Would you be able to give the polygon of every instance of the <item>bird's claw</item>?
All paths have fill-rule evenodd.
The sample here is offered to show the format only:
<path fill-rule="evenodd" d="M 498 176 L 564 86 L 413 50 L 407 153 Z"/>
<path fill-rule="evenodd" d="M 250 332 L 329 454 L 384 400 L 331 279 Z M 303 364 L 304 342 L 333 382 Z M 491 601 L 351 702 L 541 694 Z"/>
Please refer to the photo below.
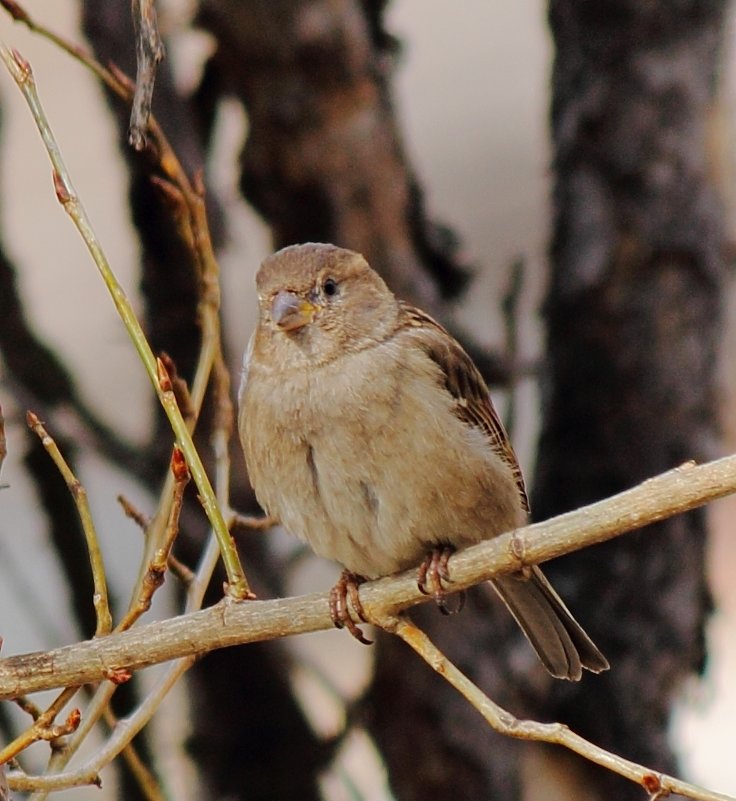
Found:
<path fill-rule="evenodd" d="M 362 631 L 352 618 L 348 604 L 348 600 L 358 618 L 363 622 L 367 622 L 358 591 L 359 585 L 365 581 L 362 577 L 345 570 L 336 584 L 330 591 L 329 602 L 330 615 L 334 625 L 340 629 L 345 628 L 355 639 L 366 645 L 370 645 L 373 641 L 365 637 Z"/>
<path fill-rule="evenodd" d="M 464 592 L 459 593 L 458 603 L 455 608 L 450 608 L 446 601 L 448 591 L 444 585 L 453 583 L 449 573 L 448 562 L 455 549 L 450 545 L 434 547 L 427 555 L 420 566 L 417 578 L 417 584 L 419 591 L 425 595 L 432 596 L 441 613 L 447 615 L 459 613 L 463 609 L 465 602 L 465 596 Z"/>

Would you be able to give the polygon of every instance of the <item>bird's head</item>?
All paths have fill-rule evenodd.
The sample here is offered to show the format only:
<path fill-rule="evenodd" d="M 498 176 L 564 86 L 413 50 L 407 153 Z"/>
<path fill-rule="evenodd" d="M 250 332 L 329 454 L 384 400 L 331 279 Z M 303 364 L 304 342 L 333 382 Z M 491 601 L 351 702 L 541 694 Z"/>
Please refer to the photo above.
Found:
<path fill-rule="evenodd" d="M 384 339 L 394 328 L 398 313 L 398 303 L 384 282 L 359 253 L 327 244 L 308 243 L 286 247 L 265 259 L 256 277 L 260 313 L 259 334 L 281 353 L 292 353 L 293 357 L 320 363 L 330 361 L 342 353 L 360 350 Z"/>

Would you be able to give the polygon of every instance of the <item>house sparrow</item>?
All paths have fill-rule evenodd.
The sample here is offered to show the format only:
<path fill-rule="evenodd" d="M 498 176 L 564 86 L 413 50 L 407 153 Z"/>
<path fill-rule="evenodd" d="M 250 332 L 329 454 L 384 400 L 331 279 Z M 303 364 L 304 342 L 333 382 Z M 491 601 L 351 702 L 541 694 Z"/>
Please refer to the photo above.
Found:
<path fill-rule="evenodd" d="M 384 576 L 421 564 L 419 586 L 442 603 L 449 552 L 526 524 L 528 503 L 521 470 L 482 376 L 460 345 L 431 316 L 397 299 L 361 255 L 326 243 L 289 246 L 266 258 L 256 275 L 260 319 L 246 352 L 240 394 L 239 431 L 252 483 L 261 506 L 318 554 L 341 563 L 346 570 L 332 595 L 333 620 L 363 639 L 347 608 L 347 594 L 360 610 L 355 580 Z M 596 673 L 609 668 L 606 659 L 575 620 L 537 566 L 520 573 L 496 578 L 491 581 L 547 669 L 554 677 L 579 680 L 582 667 Z"/>

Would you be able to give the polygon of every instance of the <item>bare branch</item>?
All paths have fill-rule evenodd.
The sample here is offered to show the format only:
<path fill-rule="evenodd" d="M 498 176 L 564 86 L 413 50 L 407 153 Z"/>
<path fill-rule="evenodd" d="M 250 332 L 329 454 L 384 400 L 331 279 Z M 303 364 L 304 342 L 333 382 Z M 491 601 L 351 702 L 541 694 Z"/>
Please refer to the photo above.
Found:
<path fill-rule="evenodd" d="M 147 801 L 167 801 L 156 778 L 146 765 L 133 744 L 129 743 L 122 751 L 122 756 L 131 772 L 135 777 L 142 794 Z M 104 714 L 105 721 L 112 731 L 118 721 L 111 709 L 107 707 Z"/>
<path fill-rule="evenodd" d="M 53 725 L 58 714 L 77 692 L 78 687 L 66 687 L 43 713 L 26 698 L 19 705 L 32 715 L 34 723 L 0 751 L 0 765 L 4 764 L 15 757 L 31 744 L 40 740 L 52 740 L 76 730 L 80 721 L 80 713 L 78 709 L 73 709 L 65 724 L 60 727 Z"/>
<path fill-rule="evenodd" d="M 123 494 L 117 496 L 117 500 L 127 517 L 134 521 L 145 535 L 151 520 L 133 505 Z M 168 567 L 173 574 L 186 586 L 191 582 L 194 574 L 189 568 L 169 551 L 168 560 Z M 228 528 L 232 528 L 232 523 L 228 523 Z M 171 519 L 171 508 L 169 511 L 169 519 Z M 174 484 L 174 493 L 176 493 L 176 484 Z"/>
<path fill-rule="evenodd" d="M 706 789 L 657 772 L 612 753 L 586 740 L 561 723 L 542 723 L 530 720 L 520 720 L 491 700 L 440 651 L 422 631 L 404 617 L 384 620 L 383 628 L 397 635 L 405 642 L 438 673 L 462 694 L 471 705 L 476 708 L 492 728 L 503 735 L 525 740 L 550 743 L 562 746 L 578 754 L 586 759 L 642 786 L 652 799 L 663 798 L 674 793 L 699 801 L 734 801 L 733 797 Z"/>
<path fill-rule="evenodd" d="M 112 682 L 105 682 L 99 687 L 78 732 L 63 752 L 57 752 L 51 759 L 46 776 L 32 776 L 13 774 L 11 787 L 18 790 L 35 790 L 33 801 L 44 801 L 49 791 L 89 784 L 96 784 L 99 780 L 98 772 L 129 746 L 134 737 L 145 727 L 171 689 L 196 659 L 193 655 L 172 662 L 162 674 L 154 687 L 137 709 L 123 720 L 117 722 L 111 735 L 103 747 L 91 759 L 76 770 L 65 773 L 55 772 L 62 770 L 84 740 L 97 719 L 104 714 L 115 688 Z M 215 537 L 210 537 L 196 574 L 187 591 L 187 610 L 197 609 L 201 607 L 205 591 L 218 560 L 218 549 Z"/>
<path fill-rule="evenodd" d="M 131 605 L 126 614 L 116 627 L 116 632 L 131 628 L 140 617 L 150 609 L 154 593 L 161 587 L 165 579 L 165 574 L 171 558 L 171 550 L 179 530 L 179 520 L 183 502 L 185 489 L 189 482 L 190 477 L 183 454 L 179 448 L 175 447 L 171 458 L 171 471 L 174 475 L 175 483 L 175 489 L 164 540 L 156 550 L 152 560 L 148 566 L 141 584 L 140 594 L 136 603 Z"/>
<path fill-rule="evenodd" d="M 26 416 L 28 426 L 33 430 L 58 469 L 68 488 L 77 509 L 86 540 L 94 586 L 93 604 L 96 612 L 96 636 L 101 636 L 109 633 L 112 627 L 112 620 L 109 605 L 106 576 L 102 554 L 92 516 L 86 491 L 63 456 L 54 440 L 34 413 L 29 411 Z"/>
<path fill-rule="evenodd" d="M 176 404 L 172 390 L 162 388 L 158 365 L 126 294 L 117 279 L 103 251 L 74 187 L 38 96 L 31 66 L 17 51 L 10 52 L 4 45 L 0 50 L 0 54 L 8 70 L 21 91 L 32 113 L 53 167 L 53 176 L 57 197 L 77 228 L 104 281 L 119 314 L 154 387 L 186 459 L 199 492 L 200 500 L 217 536 L 228 578 L 227 592 L 236 599 L 250 598 L 252 594 L 218 505 L 210 482 L 199 455 L 193 443 L 189 429 Z M 217 345 L 213 349 L 212 359 L 219 358 L 219 321 L 214 324 Z M 205 284 L 202 302 L 212 305 L 211 292 Z M 199 235 L 208 237 L 205 225 L 198 229 Z M 206 320 L 202 320 L 205 339 L 208 332 Z M 217 274 L 216 269 L 209 274 L 214 280 Z"/>
<path fill-rule="evenodd" d="M 228 598 L 205 610 L 49 651 L 8 657 L 0 661 L 0 700 L 46 689 L 99 681 L 119 669 L 134 671 L 160 662 L 204 653 L 219 648 L 332 628 L 326 593 L 283 599 L 237 603 Z M 453 586 L 460 590 L 499 574 L 518 570 L 615 537 L 736 492 L 736 455 L 698 466 L 688 463 L 651 479 L 627 491 L 569 513 L 516 530 L 464 550 L 450 558 L 449 567 Z M 416 571 L 409 571 L 360 586 L 361 604 L 371 619 L 380 619 L 427 600 L 416 584 Z"/>

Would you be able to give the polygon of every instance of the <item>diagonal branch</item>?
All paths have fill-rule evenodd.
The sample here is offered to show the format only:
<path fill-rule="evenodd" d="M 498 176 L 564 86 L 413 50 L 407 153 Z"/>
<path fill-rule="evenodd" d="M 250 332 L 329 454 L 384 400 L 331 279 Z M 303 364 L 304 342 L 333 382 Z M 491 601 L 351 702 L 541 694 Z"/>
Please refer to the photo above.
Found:
<path fill-rule="evenodd" d="M 404 617 L 387 618 L 382 625 L 386 630 L 397 635 L 474 706 L 493 729 L 506 736 L 537 742 L 545 742 L 562 746 L 599 765 L 643 787 L 652 800 L 665 797 L 675 793 L 697 801 L 734 801 L 733 797 L 706 789 L 650 769 L 612 753 L 592 743 L 574 732 L 567 726 L 561 723 L 543 723 L 531 720 L 520 720 L 498 705 L 487 696 L 444 655 L 421 630 Z"/>
<path fill-rule="evenodd" d="M 118 669 L 133 671 L 158 663 L 234 645 L 261 641 L 332 628 L 326 593 L 275 600 L 239 602 L 226 598 L 208 609 L 49 651 L 13 656 L 0 661 L 0 701 L 41 690 L 100 681 Z M 736 492 L 736 454 L 698 466 L 691 462 L 648 480 L 630 490 L 550 520 L 519 529 L 454 554 L 449 563 L 452 585 L 460 590 L 501 573 L 512 572 L 615 537 Z M 380 620 L 428 599 L 418 590 L 415 571 L 411 571 L 365 584 L 360 587 L 361 602 L 370 619 Z"/>
<path fill-rule="evenodd" d="M 112 620 L 109 604 L 106 576 L 103 559 L 86 491 L 84 487 L 76 476 L 57 445 L 35 413 L 28 411 L 26 417 L 28 425 L 40 439 L 43 446 L 49 454 L 64 480 L 75 503 L 86 540 L 94 586 L 93 602 L 96 614 L 96 636 L 102 636 L 111 632 Z"/>

